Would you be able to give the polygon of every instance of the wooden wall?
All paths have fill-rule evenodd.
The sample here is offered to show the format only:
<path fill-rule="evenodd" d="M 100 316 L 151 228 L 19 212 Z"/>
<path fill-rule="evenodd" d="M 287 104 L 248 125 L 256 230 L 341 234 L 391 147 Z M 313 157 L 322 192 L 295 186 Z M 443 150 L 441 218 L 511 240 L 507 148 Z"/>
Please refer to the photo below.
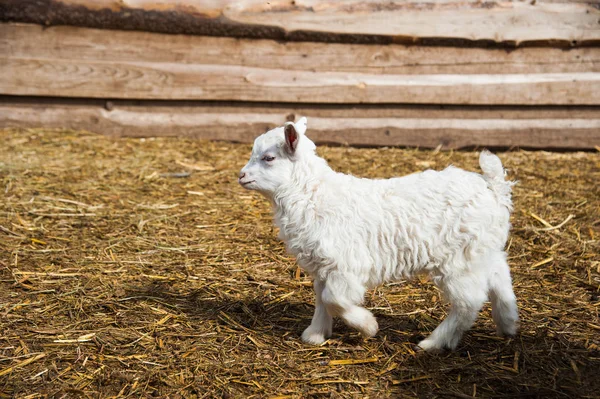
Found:
<path fill-rule="evenodd" d="M 175 2 L 136 0 L 102 1 L 80 0 L 28 1 L 0 0 L 0 65 L 0 126 L 40 126 L 80 128 L 116 136 L 181 135 L 248 142 L 266 129 L 303 114 L 309 117 L 309 134 L 319 142 L 359 145 L 393 145 L 454 148 L 479 146 L 545 148 L 592 148 L 600 144 L 600 15 L 599 5 L 576 1 L 516 2 L 425 2 L 331 1 L 199 1 Z"/>

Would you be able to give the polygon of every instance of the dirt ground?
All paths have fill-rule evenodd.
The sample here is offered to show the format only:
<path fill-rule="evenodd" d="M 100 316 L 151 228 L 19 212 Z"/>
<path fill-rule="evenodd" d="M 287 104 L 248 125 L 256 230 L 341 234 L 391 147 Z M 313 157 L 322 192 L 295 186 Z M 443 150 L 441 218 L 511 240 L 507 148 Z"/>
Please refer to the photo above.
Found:
<path fill-rule="evenodd" d="M 381 329 L 375 338 L 365 340 L 337 321 L 333 338 L 320 348 L 303 344 L 298 337 L 311 320 L 314 299 L 310 280 L 296 266 L 276 237 L 268 204 L 261 196 L 239 188 L 235 177 L 249 155 L 250 145 L 202 142 L 184 139 L 112 139 L 79 131 L 3 130 L 0 139 L 0 398 L 127 398 L 307 398 L 458 397 L 498 398 L 521 397 L 558 398 L 600 397 L 600 153 L 500 152 L 511 179 L 520 181 L 514 190 L 515 209 L 509 251 L 522 322 L 519 336 L 510 340 L 495 337 L 488 304 L 456 351 L 437 354 L 415 353 L 412 347 L 444 318 L 448 308 L 427 278 L 385 285 L 369 292 L 365 303 L 377 316 Z M 440 152 L 409 149 L 364 149 L 321 147 L 319 151 L 335 169 L 367 177 L 389 177 L 452 164 L 477 171 L 477 152 Z"/>

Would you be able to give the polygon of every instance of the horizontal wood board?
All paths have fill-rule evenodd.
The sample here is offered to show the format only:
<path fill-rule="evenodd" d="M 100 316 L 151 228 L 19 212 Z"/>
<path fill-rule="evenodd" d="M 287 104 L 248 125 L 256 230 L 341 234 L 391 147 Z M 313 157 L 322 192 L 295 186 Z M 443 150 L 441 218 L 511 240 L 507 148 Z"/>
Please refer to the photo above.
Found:
<path fill-rule="evenodd" d="M 74 101 L 70 102 L 42 99 L 14 100 L 4 97 L 0 103 L 0 127 L 32 128 L 36 127 L 82 129 L 113 136 L 149 137 L 156 136 L 182 136 L 213 140 L 223 140 L 250 143 L 260 134 L 289 120 L 297 119 L 301 116 L 308 116 L 308 136 L 318 143 L 360 146 L 405 146 L 431 148 L 510 147 L 558 149 L 592 149 L 600 144 L 600 108 L 496 108 L 450 107 L 445 109 L 433 107 L 367 107 L 266 104 L 207 104 L 152 102 L 133 103 L 129 102 Z"/>
<path fill-rule="evenodd" d="M 70 27 L 42 28 L 36 25 L 0 24 L 0 94 L 9 95 L 127 99 L 239 101 L 289 103 L 376 104 L 396 103 L 415 104 L 505 105 L 600 105 L 600 48 L 592 47 L 564 50 L 552 48 L 524 48 L 508 51 L 497 49 L 473 49 L 442 47 L 415 47 L 400 45 L 371 45 L 288 42 L 159 34 L 143 32 L 112 31 Z"/>
<path fill-rule="evenodd" d="M 100 28 L 151 31 L 156 32 L 294 40 L 359 42 L 372 43 L 465 43 L 489 45 L 499 44 L 515 46 L 525 43 L 550 43 L 562 45 L 585 45 L 600 42 L 599 6 L 593 1 L 544 0 L 530 1 L 489 1 L 469 0 L 419 1 L 347 0 L 343 1 L 321 0 L 238 0 L 204 1 L 187 0 L 177 1 L 137 0 L 0 0 L 0 21 L 28 22 L 49 25 L 73 25 Z"/>

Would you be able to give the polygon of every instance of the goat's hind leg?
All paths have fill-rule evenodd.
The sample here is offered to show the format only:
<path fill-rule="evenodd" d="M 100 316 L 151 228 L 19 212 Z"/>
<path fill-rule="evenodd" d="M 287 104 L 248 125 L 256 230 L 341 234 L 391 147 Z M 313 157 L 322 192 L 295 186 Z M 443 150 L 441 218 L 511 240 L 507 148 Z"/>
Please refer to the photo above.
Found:
<path fill-rule="evenodd" d="M 429 337 L 419 343 L 419 347 L 425 350 L 432 351 L 442 350 L 445 348 L 452 349 L 456 348 L 464 332 L 470 329 L 476 319 L 483 304 L 487 299 L 487 282 L 485 277 L 474 273 L 468 273 L 458 276 L 447 276 L 444 280 L 440 287 L 448 299 L 451 305 L 450 312 L 446 319 L 433 331 Z"/>
<path fill-rule="evenodd" d="M 322 299 L 330 315 L 341 318 L 347 325 L 358 330 L 365 337 L 372 337 L 378 332 L 378 324 L 372 313 L 360 305 L 364 300 L 365 287 L 357 281 L 352 275 L 339 272 L 333 272 L 328 275 L 322 295 Z"/>
<path fill-rule="evenodd" d="M 499 252 L 492 255 L 489 260 L 490 264 L 489 286 L 493 320 L 495 321 L 497 328 L 497 334 L 501 336 L 513 336 L 517 333 L 519 319 L 518 310 L 516 299 L 513 289 L 509 266 L 506 260 L 506 254 L 503 252 Z"/>

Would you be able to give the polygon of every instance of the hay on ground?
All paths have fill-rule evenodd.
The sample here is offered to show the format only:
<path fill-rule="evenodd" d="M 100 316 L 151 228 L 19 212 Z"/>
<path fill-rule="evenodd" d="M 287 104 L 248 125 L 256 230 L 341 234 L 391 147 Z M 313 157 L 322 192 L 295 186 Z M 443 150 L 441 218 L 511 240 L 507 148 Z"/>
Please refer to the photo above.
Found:
<path fill-rule="evenodd" d="M 235 179 L 249 154 L 251 146 L 180 139 L 113 139 L 76 131 L 0 130 L 0 397 L 36 398 L 41 397 L 295 398 L 320 397 L 597 397 L 600 387 L 600 290 L 600 154 L 591 153 L 506 152 L 500 155 L 512 178 L 520 181 L 514 190 L 515 209 L 509 253 L 522 320 L 520 334 L 513 340 L 496 338 L 488 304 L 471 331 L 467 333 L 456 352 L 437 354 L 414 353 L 412 345 L 437 326 L 448 310 L 438 291 L 426 279 L 385 285 L 369 292 L 365 303 L 376 315 L 382 329 L 375 338 L 364 340 L 337 321 L 333 338 L 320 348 L 303 344 L 298 337 L 311 320 L 313 301 L 311 282 L 296 266 L 276 237 L 268 204 L 258 194 L 241 190 Z M 476 152 L 437 152 L 408 149 L 362 149 L 321 147 L 319 151 L 335 169 L 366 177 L 388 177 L 451 164 L 478 171 Z"/>

